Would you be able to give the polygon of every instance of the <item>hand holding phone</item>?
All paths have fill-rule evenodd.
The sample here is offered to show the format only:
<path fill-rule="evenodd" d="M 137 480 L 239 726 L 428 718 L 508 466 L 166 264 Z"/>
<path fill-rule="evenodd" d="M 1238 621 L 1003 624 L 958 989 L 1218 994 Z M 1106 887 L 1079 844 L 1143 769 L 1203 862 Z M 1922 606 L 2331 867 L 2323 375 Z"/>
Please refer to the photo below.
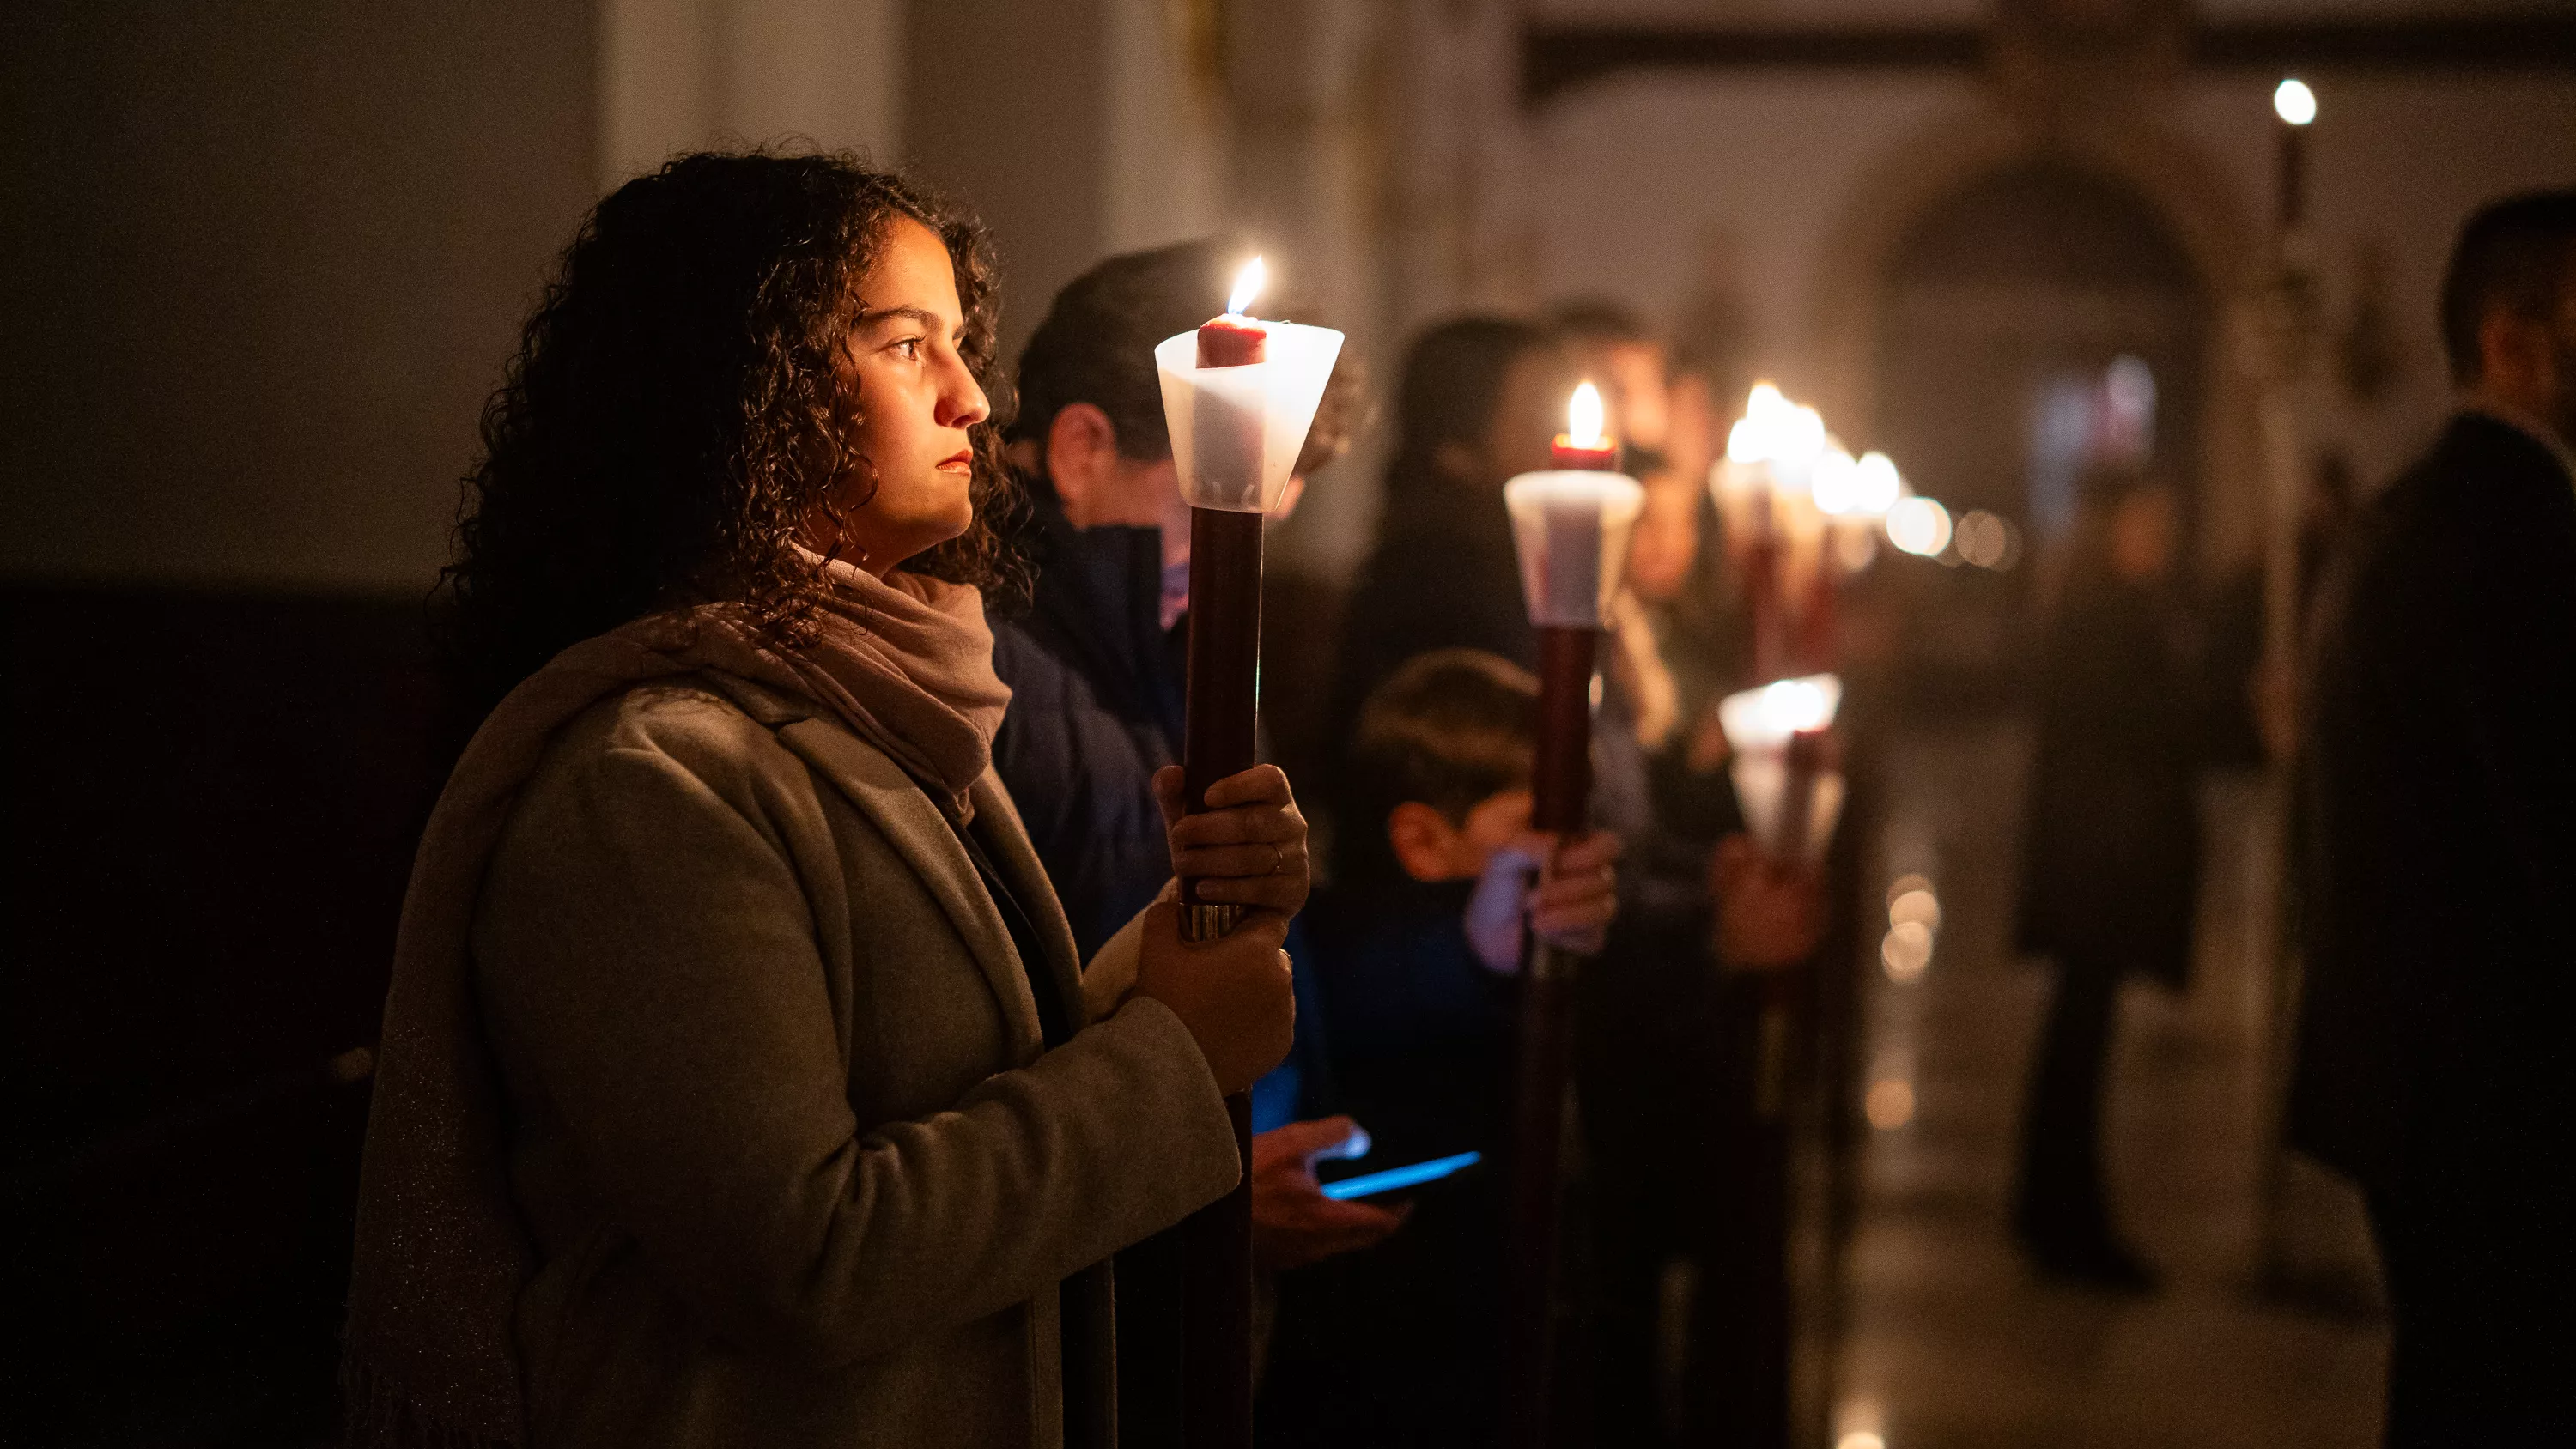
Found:
<path fill-rule="evenodd" d="M 1406 1210 L 1332 1199 L 1317 1180 L 1314 1163 L 1327 1158 L 1356 1158 L 1368 1150 L 1368 1134 L 1347 1116 L 1288 1124 L 1256 1136 L 1253 1145 L 1252 1188 L 1253 1244 L 1256 1263 L 1270 1269 L 1293 1268 L 1376 1244 L 1404 1224 Z"/>

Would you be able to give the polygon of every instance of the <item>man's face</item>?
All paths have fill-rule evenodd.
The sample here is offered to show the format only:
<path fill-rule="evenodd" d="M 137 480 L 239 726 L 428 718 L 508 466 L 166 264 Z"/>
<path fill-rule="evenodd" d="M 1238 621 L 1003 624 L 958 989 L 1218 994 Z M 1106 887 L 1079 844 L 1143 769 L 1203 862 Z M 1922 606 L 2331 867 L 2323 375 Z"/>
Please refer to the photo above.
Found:
<path fill-rule="evenodd" d="M 2561 439 L 2576 447 L 2576 265 L 2571 265 L 2562 277 L 2555 308 L 2549 320 L 2546 349 L 2546 393 L 2548 400 L 2543 416 Z"/>

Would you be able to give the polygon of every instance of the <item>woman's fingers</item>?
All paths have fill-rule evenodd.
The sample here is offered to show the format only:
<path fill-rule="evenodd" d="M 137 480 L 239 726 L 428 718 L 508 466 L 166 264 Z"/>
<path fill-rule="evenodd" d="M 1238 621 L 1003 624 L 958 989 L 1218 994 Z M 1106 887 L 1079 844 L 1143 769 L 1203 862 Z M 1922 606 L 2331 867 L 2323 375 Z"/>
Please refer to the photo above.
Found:
<path fill-rule="evenodd" d="M 1173 855 L 1174 874 L 1187 878 L 1249 878 L 1302 873 L 1306 862 L 1305 845 L 1294 839 L 1275 843 L 1266 841 L 1244 844 L 1191 846 L 1176 846 Z"/>
<path fill-rule="evenodd" d="M 1251 804 L 1268 804 L 1293 808 L 1293 793 L 1286 775 L 1276 765 L 1262 764 L 1223 779 L 1210 786 L 1205 795 L 1204 804 L 1215 811 Z"/>
<path fill-rule="evenodd" d="M 1219 846 L 1254 843 L 1288 843 L 1302 840 L 1307 832 L 1306 821 L 1295 810 L 1264 807 L 1238 807 L 1189 815 L 1169 826 L 1175 847 Z"/>
<path fill-rule="evenodd" d="M 1285 914 L 1293 914 L 1302 908 L 1310 886 L 1302 877 L 1264 877 L 1247 879 L 1201 878 L 1196 881 L 1197 896 L 1205 903 L 1252 906 Z"/>

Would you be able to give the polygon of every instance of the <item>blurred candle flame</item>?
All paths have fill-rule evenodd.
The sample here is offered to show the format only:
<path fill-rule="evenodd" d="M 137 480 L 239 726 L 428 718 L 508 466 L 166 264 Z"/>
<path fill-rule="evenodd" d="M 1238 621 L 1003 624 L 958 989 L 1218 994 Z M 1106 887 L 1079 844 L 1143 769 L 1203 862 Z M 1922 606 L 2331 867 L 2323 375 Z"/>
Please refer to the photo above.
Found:
<path fill-rule="evenodd" d="M 1739 464 L 1769 461 L 1782 456 L 1782 444 L 1791 408 L 1779 390 L 1769 382 L 1757 383 L 1750 391 L 1745 414 L 1729 431 L 1728 457 Z"/>
<path fill-rule="evenodd" d="M 1856 461 L 1854 480 L 1855 512 L 1877 515 L 1885 515 L 1902 496 L 1902 480 L 1892 460 L 1883 452 L 1873 451 L 1864 454 Z"/>
<path fill-rule="evenodd" d="M 1227 313 L 1235 315 L 1246 315 L 1250 304 L 1262 289 L 1266 280 L 1266 268 L 1263 258 L 1256 255 L 1239 270 L 1227 303 Z"/>
<path fill-rule="evenodd" d="M 1765 721 L 1784 734 L 1804 732 L 1822 728 L 1832 721 L 1835 703 L 1820 684 L 1812 678 L 1776 680 L 1761 691 L 1760 706 Z"/>
<path fill-rule="evenodd" d="M 1810 483 L 1811 492 L 1818 509 L 1829 516 L 1838 517 L 1864 512 L 1856 462 L 1846 450 L 1829 442 L 1816 464 Z"/>
<path fill-rule="evenodd" d="M 1574 391 L 1569 402 L 1567 441 L 1571 447 L 1579 449 L 1598 449 L 1607 445 L 1603 430 L 1604 408 L 1599 392 L 1593 383 L 1585 380 Z"/>

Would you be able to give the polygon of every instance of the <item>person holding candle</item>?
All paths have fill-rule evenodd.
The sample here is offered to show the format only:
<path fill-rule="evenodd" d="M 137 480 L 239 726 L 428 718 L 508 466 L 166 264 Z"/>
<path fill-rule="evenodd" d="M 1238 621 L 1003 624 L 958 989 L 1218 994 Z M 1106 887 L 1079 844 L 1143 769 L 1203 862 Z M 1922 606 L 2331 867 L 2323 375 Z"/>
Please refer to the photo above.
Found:
<path fill-rule="evenodd" d="M 2567 1147 L 2576 1098 L 2568 1041 L 2576 1014 L 2576 959 L 2567 904 L 2576 869 L 2576 432 L 2576 188 L 2508 197 L 2479 210 L 2457 237 L 2441 290 L 2440 329 L 2461 405 L 2429 450 L 2367 507 L 2323 592 L 2309 659 L 2309 948 L 2289 1120 L 2291 1141 L 2346 1172 L 2363 1188 L 2385 1271 L 2393 1323 L 2386 1442 L 2392 1446 L 2576 1442 L 2576 1401 L 2567 1390 L 2576 1337 L 2567 1306 L 2576 1296 L 2576 1162 Z"/>
<path fill-rule="evenodd" d="M 987 396 L 996 294 L 981 231 L 967 214 L 843 156 L 684 156 L 606 198 L 576 237 L 489 412 L 451 581 L 460 663 L 493 703 L 429 821 L 403 914 L 363 1175 L 346 1347 L 352 1444 L 1107 1446 L 1112 1443 L 1109 1255 L 1227 1192 L 1240 1174 L 1223 1094 L 1244 1089 L 1287 1051 L 1294 1013 L 1281 939 L 1306 890 L 1303 822 L 1275 770 L 1227 779 L 1168 845 L 1249 916 L 1225 941 L 1184 944 L 1172 906 L 1154 906 L 1084 965 L 989 755 L 1005 702 L 977 589 L 1012 572 L 992 519 L 1007 495 Z"/>
<path fill-rule="evenodd" d="M 1617 837 L 1595 830 L 1560 842 L 1531 830 L 1538 683 L 1527 671 L 1489 652 L 1450 648 L 1410 660 L 1365 703 L 1336 816 L 1345 823 L 1333 883 L 1310 912 L 1310 933 L 1340 1099 L 1374 1135 L 1373 1159 L 1395 1165 L 1475 1150 L 1487 1158 L 1475 1175 L 1422 1192 L 1403 1234 L 1283 1281 L 1278 1340 L 1262 1407 L 1264 1431 L 1273 1443 L 1491 1446 L 1496 1440 L 1503 1208 L 1519 984 L 1526 935 L 1576 953 L 1597 951 L 1617 909 Z"/>
<path fill-rule="evenodd" d="M 1151 349 L 1166 337 L 1191 330 L 1225 300 L 1221 289 L 1246 249 L 1221 240 L 1201 240 L 1107 259 L 1059 291 L 1019 359 L 1019 412 L 1008 431 L 1008 459 L 1032 500 L 1036 584 L 1028 613 L 996 624 L 995 667 L 1014 695 L 994 743 L 994 759 L 1085 952 L 1095 951 L 1170 885 L 1174 874 L 1158 777 L 1168 786 L 1182 742 L 1183 648 L 1192 520 L 1181 495 Z M 1290 936 L 1300 1008 L 1295 1050 L 1254 1088 L 1253 1234 L 1258 1265 L 1287 1269 L 1371 1244 L 1403 1220 L 1376 1204 L 1325 1199 L 1311 1169 L 1316 1158 L 1351 1144 L 1359 1124 L 1338 1115 L 1299 1121 L 1298 1114 L 1328 1101 L 1321 1021 L 1295 932 Z M 1121 1435 L 1129 1445 L 1171 1444 L 1177 1436 L 1179 1243 L 1160 1234 L 1119 1256 Z M 1292 491 L 1347 447 L 1359 367 L 1342 358 L 1291 478 Z M 1264 310 L 1303 316 L 1295 298 L 1272 299 Z"/>

